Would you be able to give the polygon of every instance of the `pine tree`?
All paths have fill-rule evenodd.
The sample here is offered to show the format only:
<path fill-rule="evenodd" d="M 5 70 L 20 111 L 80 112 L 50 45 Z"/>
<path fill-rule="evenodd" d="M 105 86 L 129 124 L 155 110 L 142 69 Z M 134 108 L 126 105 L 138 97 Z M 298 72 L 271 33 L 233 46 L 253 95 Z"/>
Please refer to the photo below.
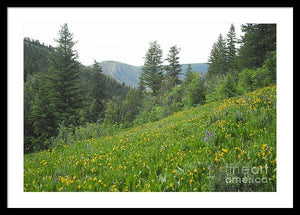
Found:
<path fill-rule="evenodd" d="M 45 149 L 49 146 L 45 143 L 49 138 L 57 134 L 58 121 L 57 112 L 57 108 L 54 101 L 55 99 L 55 92 L 52 84 L 49 80 L 49 74 L 45 73 L 37 73 L 35 79 L 34 88 L 34 95 L 32 103 L 31 111 L 29 114 L 29 119 L 32 123 L 33 133 L 33 138 L 32 140 L 35 150 Z"/>
<path fill-rule="evenodd" d="M 224 84 L 222 90 L 222 91 L 224 94 L 225 98 L 229 98 L 235 96 L 236 96 L 237 91 L 236 87 L 235 82 L 231 74 L 228 74 L 225 79 Z"/>
<path fill-rule="evenodd" d="M 170 64 L 165 67 L 166 73 L 166 83 L 169 89 L 167 90 L 169 91 L 175 86 L 181 83 L 180 82 L 179 76 L 181 72 L 181 66 L 179 62 L 179 57 L 178 55 L 180 51 L 180 48 L 176 48 L 178 47 L 175 45 L 170 48 L 168 56 L 166 59 L 169 63 Z"/>
<path fill-rule="evenodd" d="M 53 84 L 56 94 L 55 104 L 57 109 L 59 121 L 63 121 L 67 125 L 73 124 L 74 125 L 78 124 L 79 115 L 79 111 L 82 106 L 82 102 L 80 94 L 79 79 L 79 64 L 77 60 L 78 56 L 77 52 L 73 48 L 75 43 L 73 40 L 73 34 L 69 32 L 68 25 L 64 24 L 59 32 L 59 37 L 56 41 L 58 45 L 53 53 L 49 56 L 50 64 L 49 71 L 51 74 L 51 80 Z"/>
<path fill-rule="evenodd" d="M 204 77 L 198 73 L 196 72 L 191 72 L 190 76 L 190 80 L 186 81 L 188 80 L 185 81 L 184 90 L 184 96 L 183 100 L 186 106 L 193 106 L 199 104 L 204 104 L 205 100 L 205 92 Z"/>
<path fill-rule="evenodd" d="M 184 81 L 185 84 L 190 82 L 193 78 L 194 76 L 193 77 L 193 72 L 191 64 L 188 64 L 187 66 L 186 73 Z"/>
<path fill-rule="evenodd" d="M 162 51 L 159 44 L 155 41 L 150 43 L 150 47 L 146 53 L 145 60 L 144 64 L 142 68 L 141 80 L 143 80 L 143 82 L 144 86 L 149 88 L 151 90 L 152 94 L 153 95 L 157 95 L 161 86 L 161 83 L 163 79 L 163 69 L 162 62 L 163 64 L 162 55 Z"/>
<path fill-rule="evenodd" d="M 144 96 L 145 91 L 146 89 L 144 83 L 144 82 L 140 76 L 139 78 L 138 87 L 137 88 L 139 97 L 141 100 Z"/>
<path fill-rule="evenodd" d="M 124 111 L 122 105 L 122 100 L 120 96 L 114 96 L 112 99 L 105 103 L 105 121 L 112 124 L 120 124 L 122 121 L 124 117 Z"/>
<path fill-rule="evenodd" d="M 95 123 L 98 119 L 103 118 L 104 114 L 104 106 L 103 101 L 105 97 L 105 91 L 104 93 L 105 87 L 104 79 L 103 75 L 102 68 L 100 64 L 94 60 L 93 69 L 91 76 L 91 83 L 89 95 L 91 99 L 91 101 L 89 105 L 90 107 L 90 121 Z"/>
<path fill-rule="evenodd" d="M 241 70 L 245 68 L 253 69 L 261 67 L 264 63 L 270 56 L 272 51 L 276 51 L 276 24 L 245 24 L 247 25 L 242 25 L 241 29 L 244 34 L 241 38 L 241 45 L 238 54 L 238 65 Z"/>
<path fill-rule="evenodd" d="M 124 122 L 130 122 L 130 123 L 134 120 L 136 116 L 139 112 L 139 110 L 142 104 L 142 99 L 140 98 L 139 91 L 134 89 L 130 89 L 127 94 L 125 99 L 124 99 L 122 107 L 123 107 L 124 111 Z"/>
<path fill-rule="evenodd" d="M 221 34 L 220 34 L 217 41 L 213 46 L 208 60 L 209 66 L 208 73 L 208 77 L 211 78 L 216 75 L 224 75 L 228 72 L 228 68 L 226 56 L 226 44 L 225 40 Z"/>
<path fill-rule="evenodd" d="M 229 68 L 231 70 L 235 69 L 234 67 L 234 63 L 236 55 L 237 49 L 236 51 L 236 46 L 237 40 L 236 35 L 235 28 L 233 24 L 231 24 L 230 29 L 227 35 L 226 40 L 226 47 L 227 57 L 226 61 Z"/>

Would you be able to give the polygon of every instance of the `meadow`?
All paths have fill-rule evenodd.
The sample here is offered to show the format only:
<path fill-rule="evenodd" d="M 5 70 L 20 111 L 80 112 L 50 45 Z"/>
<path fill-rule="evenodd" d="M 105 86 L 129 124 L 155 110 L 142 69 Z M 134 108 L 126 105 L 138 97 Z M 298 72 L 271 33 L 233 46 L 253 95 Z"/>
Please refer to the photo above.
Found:
<path fill-rule="evenodd" d="M 276 191 L 276 86 L 272 85 L 238 97 L 234 97 L 184 110 L 158 121 L 131 128 L 118 131 L 111 135 L 104 135 L 100 137 L 82 138 L 44 151 L 24 155 L 24 191 L 49 192 L 53 191 L 57 192 L 76 191 L 133 192 L 147 191 L 156 192 L 193 192 L 262 191 Z"/>

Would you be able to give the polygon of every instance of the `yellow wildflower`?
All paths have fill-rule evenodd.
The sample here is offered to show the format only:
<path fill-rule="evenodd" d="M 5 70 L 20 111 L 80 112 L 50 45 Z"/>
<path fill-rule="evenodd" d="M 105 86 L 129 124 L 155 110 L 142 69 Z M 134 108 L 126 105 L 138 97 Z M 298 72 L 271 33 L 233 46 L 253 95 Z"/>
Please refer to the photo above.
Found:
<path fill-rule="evenodd" d="M 228 153 L 228 149 L 222 148 L 222 150 L 224 153 Z"/>
<path fill-rule="evenodd" d="M 263 152 L 266 148 L 267 146 L 267 144 L 263 144 L 262 148 Z"/>

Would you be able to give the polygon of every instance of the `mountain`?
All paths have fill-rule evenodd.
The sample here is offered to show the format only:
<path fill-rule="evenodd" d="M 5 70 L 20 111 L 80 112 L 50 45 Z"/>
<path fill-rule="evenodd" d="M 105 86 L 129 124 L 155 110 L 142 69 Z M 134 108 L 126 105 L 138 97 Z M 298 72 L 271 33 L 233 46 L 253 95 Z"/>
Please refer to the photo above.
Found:
<path fill-rule="evenodd" d="M 112 77 L 118 81 L 122 83 L 122 82 L 129 86 L 134 88 L 138 86 L 139 77 L 141 73 L 142 69 L 142 66 L 135 66 L 116 61 L 104 61 L 100 63 L 103 69 L 104 74 L 108 75 Z M 208 69 L 208 64 L 206 63 L 194 63 L 192 64 L 191 64 L 193 71 L 206 73 Z M 185 74 L 188 64 L 182 64 L 182 73 L 180 77 L 180 78 L 184 78 Z"/>
<path fill-rule="evenodd" d="M 193 63 L 192 65 L 191 63 L 192 70 L 199 73 L 202 72 L 202 73 L 206 73 L 208 70 L 209 65 L 206 63 Z M 180 77 L 180 78 L 184 78 L 185 76 L 186 71 L 188 66 L 188 64 L 181 64 L 182 74 Z"/>
<path fill-rule="evenodd" d="M 123 83 L 122 82 L 131 87 L 137 87 L 139 78 L 141 71 L 141 67 L 131 65 L 123 63 L 116 61 L 104 61 L 100 63 L 101 67 L 102 65 L 103 73 L 112 77 L 121 83 Z"/>

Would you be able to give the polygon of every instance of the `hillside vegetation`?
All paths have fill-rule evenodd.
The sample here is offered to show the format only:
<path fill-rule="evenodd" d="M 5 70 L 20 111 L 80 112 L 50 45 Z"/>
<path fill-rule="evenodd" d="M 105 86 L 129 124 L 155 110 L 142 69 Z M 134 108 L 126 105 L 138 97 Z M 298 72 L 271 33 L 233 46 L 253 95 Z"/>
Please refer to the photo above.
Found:
<path fill-rule="evenodd" d="M 155 191 L 276 191 L 276 86 L 272 85 L 252 92 L 239 97 L 234 97 L 177 112 L 170 116 L 155 122 L 148 123 L 140 126 L 118 131 L 113 135 L 93 136 L 86 138 L 83 131 L 82 136 L 74 137 L 74 141 L 39 152 L 25 155 L 24 178 L 24 191 Z M 242 183 L 236 178 L 247 178 Z M 240 168 L 251 169 L 247 173 Z M 238 181 L 231 181 L 234 177 Z"/>
<path fill-rule="evenodd" d="M 45 72 L 47 71 L 49 67 L 48 60 L 48 56 L 52 53 L 54 52 L 54 48 L 50 46 L 47 46 L 41 43 L 37 40 L 32 40 L 29 38 L 24 38 L 24 82 L 28 81 L 28 76 L 32 76 L 38 72 Z"/>

